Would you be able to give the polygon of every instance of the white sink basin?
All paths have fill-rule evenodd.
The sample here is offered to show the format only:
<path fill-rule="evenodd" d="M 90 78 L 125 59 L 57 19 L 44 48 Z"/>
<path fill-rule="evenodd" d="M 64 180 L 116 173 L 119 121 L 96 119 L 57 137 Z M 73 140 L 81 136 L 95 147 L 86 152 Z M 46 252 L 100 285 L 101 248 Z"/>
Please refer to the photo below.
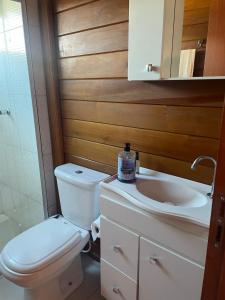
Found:
<path fill-rule="evenodd" d="M 138 175 L 135 183 L 128 184 L 118 181 L 116 176 L 114 176 L 101 183 L 101 187 L 105 190 L 110 192 L 109 196 L 112 200 L 131 204 L 146 212 L 173 217 L 174 218 L 182 219 L 208 228 L 210 221 L 212 201 L 207 195 L 210 190 L 210 186 L 188 180 L 159 172 L 149 170 L 150 175 L 144 174 Z"/>
<path fill-rule="evenodd" d="M 169 205 L 189 208 L 198 207 L 204 206 L 207 202 L 207 198 L 202 194 L 191 188 L 187 186 L 168 181 L 160 179 L 151 179 L 137 178 L 136 185 L 137 190 L 142 194 L 147 197 L 148 197 L 150 201 L 154 200 L 163 204 Z"/>

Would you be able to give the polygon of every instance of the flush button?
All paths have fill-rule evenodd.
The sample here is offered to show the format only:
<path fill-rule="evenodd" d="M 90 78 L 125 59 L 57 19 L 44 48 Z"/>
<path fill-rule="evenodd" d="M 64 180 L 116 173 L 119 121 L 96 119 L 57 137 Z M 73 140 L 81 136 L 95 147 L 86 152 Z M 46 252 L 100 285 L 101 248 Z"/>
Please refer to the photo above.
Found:
<path fill-rule="evenodd" d="M 82 174 L 84 172 L 80 170 L 78 170 L 74 172 L 77 174 Z"/>

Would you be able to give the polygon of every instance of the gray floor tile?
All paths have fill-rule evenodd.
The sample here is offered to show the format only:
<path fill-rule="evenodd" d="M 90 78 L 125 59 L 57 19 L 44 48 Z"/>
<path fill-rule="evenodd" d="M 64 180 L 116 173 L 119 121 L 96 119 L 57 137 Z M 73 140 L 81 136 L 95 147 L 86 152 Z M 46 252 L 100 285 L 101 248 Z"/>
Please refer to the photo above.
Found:
<path fill-rule="evenodd" d="M 1 277 L 0 280 L 0 300 L 22 300 L 24 299 L 23 294 L 24 296 L 23 289 L 10 282 L 6 279 Z"/>
<path fill-rule="evenodd" d="M 71 295 L 69 297 L 67 300 L 84 300 L 89 299 L 89 297 L 93 295 L 96 291 L 100 289 L 100 264 L 96 261 L 95 261 L 87 255 L 83 255 L 82 258 L 82 262 L 84 270 L 84 281 L 80 287 Z"/>
<path fill-rule="evenodd" d="M 86 300 L 104 300 L 106 299 L 102 297 L 101 294 L 100 290 L 97 290 L 91 297 Z"/>

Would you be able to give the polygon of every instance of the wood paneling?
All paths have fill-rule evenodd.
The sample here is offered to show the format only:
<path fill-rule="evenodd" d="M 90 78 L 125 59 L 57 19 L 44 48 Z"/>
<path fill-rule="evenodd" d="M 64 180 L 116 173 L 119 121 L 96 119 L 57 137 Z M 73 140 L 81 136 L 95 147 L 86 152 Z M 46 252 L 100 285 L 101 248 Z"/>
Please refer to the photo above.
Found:
<path fill-rule="evenodd" d="M 198 40 L 206 40 L 207 38 L 208 29 L 209 13 L 211 2 L 211 0 L 204 1 L 194 0 L 185 0 L 184 21 L 183 33 L 183 37 L 182 39 L 183 43 L 193 41 L 196 45 Z M 184 49 L 184 44 L 183 47 Z"/>
<path fill-rule="evenodd" d="M 118 125 L 122 126 L 155 130 L 176 133 L 182 133 L 191 135 L 218 138 L 220 127 L 221 109 L 215 108 L 197 107 L 197 108 L 177 106 L 155 105 L 126 104 L 120 103 L 95 102 L 77 101 L 63 101 L 62 106 L 63 116 L 66 118 L 82 120 L 100 123 Z"/>
<path fill-rule="evenodd" d="M 220 127 L 221 109 L 223 104 L 224 88 L 224 82 L 218 81 L 198 81 L 128 82 L 127 78 L 128 10 L 128 1 L 122 0 L 99 0 L 88 3 L 72 3 L 68 0 L 58 0 L 56 6 L 57 11 L 63 11 L 56 14 L 58 26 L 60 87 L 63 121 L 64 149 L 66 160 L 111 174 L 116 173 L 116 161 L 118 152 L 122 149 L 123 143 L 130 141 L 133 147 L 141 152 L 141 165 L 175 175 L 210 183 L 212 176 L 212 171 L 208 164 L 202 165 L 194 172 L 190 170 L 191 161 L 200 154 L 206 154 L 216 157 Z M 186 9 L 197 5 L 201 12 L 201 20 L 204 20 L 209 1 L 189 1 L 186 5 Z M 189 14 L 187 21 L 197 25 L 194 14 Z"/>
<path fill-rule="evenodd" d="M 128 8 L 129 0 L 100 0 L 98 1 L 92 2 L 88 5 L 82 6 L 63 12 L 58 15 L 58 32 L 60 35 L 94 28 L 124 21 L 128 21 Z"/>
<path fill-rule="evenodd" d="M 180 160 L 186 160 L 191 162 L 198 156 L 205 152 L 205 154 L 216 158 L 218 147 L 218 142 L 209 138 L 197 137 L 181 134 L 176 134 L 160 131 L 146 130 L 135 128 L 98 123 L 79 121 L 78 120 L 64 119 L 64 136 L 82 139 L 103 144 L 111 145 L 119 147 L 123 147 L 124 141 L 127 140 L 132 144 L 133 149 L 137 149 L 142 152 L 149 153 L 160 156 L 168 157 Z"/>
<path fill-rule="evenodd" d="M 98 0 L 59 0 L 61 1 L 56 1 L 55 6 L 56 4 L 55 10 L 58 12 L 69 9 L 70 8 L 78 7 L 78 6 L 89 3 L 96 1 Z"/>
<path fill-rule="evenodd" d="M 191 169 L 191 164 L 187 162 L 177 160 L 155 155 L 153 155 L 146 153 L 140 153 L 140 159 L 143 165 L 148 168 L 179 176 L 197 180 L 210 181 L 212 173 L 212 169 L 205 166 L 200 166 L 194 173 Z M 96 161 L 102 164 L 110 165 L 116 167 L 117 161 L 117 156 L 120 151 L 122 151 L 122 148 L 107 145 L 99 143 L 92 142 L 75 138 L 64 138 L 65 153 L 78 157 L 87 157 L 92 161 Z"/>
<path fill-rule="evenodd" d="M 205 7 L 200 9 L 194 10 L 185 11 L 184 18 L 184 25 L 188 26 L 189 25 L 199 24 L 208 23 L 209 17 L 209 7 Z"/>
<path fill-rule="evenodd" d="M 225 35 L 224 31 L 225 25 L 225 0 L 212 0 L 211 12 L 210 13 L 209 28 L 208 39 L 206 53 L 206 60 L 204 74 L 206 76 L 225 76 Z"/>
<path fill-rule="evenodd" d="M 207 38 L 208 27 L 208 23 L 204 23 L 202 24 L 196 24 L 188 26 L 185 26 L 183 30 L 183 42 L 188 41 L 203 40 Z"/>
<path fill-rule="evenodd" d="M 190 82 L 186 81 L 174 82 L 130 82 L 125 79 L 119 80 L 115 79 L 99 80 L 61 80 L 60 85 L 61 95 L 62 99 L 73 99 L 78 100 L 99 101 L 126 102 L 139 102 L 141 101 L 145 102 L 150 100 L 157 101 L 165 103 L 165 100 L 169 100 L 167 104 L 177 103 L 180 102 L 180 105 L 188 101 L 189 105 L 199 105 L 198 99 L 203 103 L 208 103 L 209 106 L 215 106 L 214 99 L 216 100 L 216 105 L 221 106 L 223 102 L 222 97 L 223 99 L 224 87 L 221 81 L 194 81 Z"/>
<path fill-rule="evenodd" d="M 61 59 L 59 62 L 60 78 L 63 79 L 101 78 L 118 78 L 127 77 L 127 51 L 121 51 L 123 52 L 118 52 L 99 54 L 95 55 L 67 58 Z"/>
<path fill-rule="evenodd" d="M 112 166 L 105 163 L 97 162 L 98 161 L 93 161 L 84 157 L 76 156 L 73 154 L 66 154 L 65 157 L 66 161 L 69 162 L 83 166 L 89 168 L 97 170 L 104 173 L 112 175 L 116 174 L 117 170 L 116 166 Z"/>
<path fill-rule="evenodd" d="M 123 23 L 117 24 L 96 29 L 59 37 L 59 51 L 60 57 L 66 57 L 99 53 L 109 52 L 121 50 L 128 50 L 128 22 Z"/>
<path fill-rule="evenodd" d="M 185 0 L 185 4 L 184 9 L 187 10 L 194 10 L 203 8 L 208 7 L 210 6 L 211 2 L 211 0 Z"/>

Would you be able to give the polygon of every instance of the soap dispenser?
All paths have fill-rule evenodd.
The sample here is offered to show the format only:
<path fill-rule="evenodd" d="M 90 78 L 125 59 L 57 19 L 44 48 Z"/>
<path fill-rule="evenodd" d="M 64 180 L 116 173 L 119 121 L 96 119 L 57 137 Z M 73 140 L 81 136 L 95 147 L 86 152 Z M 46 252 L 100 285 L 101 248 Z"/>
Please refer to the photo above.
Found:
<path fill-rule="evenodd" d="M 130 143 L 126 143 L 124 149 L 125 150 L 118 154 L 118 180 L 125 183 L 131 183 L 135 181 L 136 165 L 136 157 L 135 152 L 131 151 L 130 147 Z"/>

